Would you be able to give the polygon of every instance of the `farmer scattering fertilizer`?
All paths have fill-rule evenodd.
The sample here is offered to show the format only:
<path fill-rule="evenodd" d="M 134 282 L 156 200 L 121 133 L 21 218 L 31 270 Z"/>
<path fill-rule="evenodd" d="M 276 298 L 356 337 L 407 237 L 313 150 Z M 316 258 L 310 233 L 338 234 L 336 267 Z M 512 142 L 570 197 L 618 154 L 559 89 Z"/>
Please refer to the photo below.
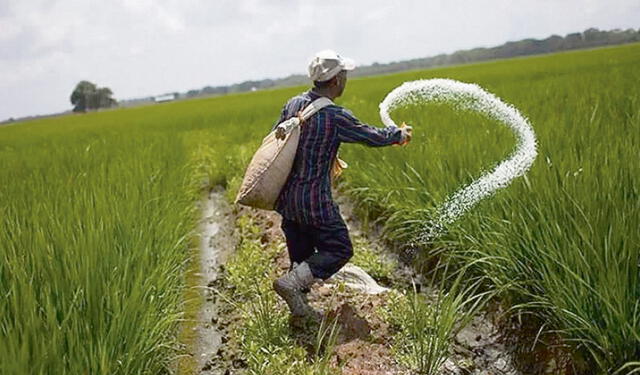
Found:
<path fill-rule="evenodd" d="M 411 140 L 411 126 L 398 127 L 394 125 L 378 128 L 363 124 L 348 110 L 332 103 L 325 106 L 299 124 L 300 131 L 298 144 L 291 171 L 277 199 L 275 208 L 282 216 L 282 229 L 285 235 L 291 266 L 288 273 L 273 282 L 274 289 L 286 301 L 296 322 L 300 317 L 317 315 L 306 302 L 305 293 L 315 283 L 329 278 L 348 262 L 353 253 L 348 231 L 331 194 L 331 174 L 342 167 L 337 155 L 341 143 L 360 143 L 374 147 L 388 146 L 396 144 L 405 145 Z M 287 129 L 277 126 L 287 120 L 299 116 L 305 108 L 322 98 L 332 100 L 342 95 L 347 83 L 347 71 L 354 69 L 353 62 L 340 56 L 333 51 L 327 50 L 318 53 L 309 64 L 308 73 L 313 85 L 311 89 L 290 99 L 284 107 L 280 118 L 274 127 L 275 132 L 287 133 Z"/>
<path fill-rule="evenodd" d="M 341 143 L 361 143 L 375 147 L 397 144 L 405 145 L 411 140 L 412 128 L 405 125 L 397 126 L 390 116 L 390 111 L 398 107 L 419 102 L 448 103 L 458 110 L 477 112 L 509 126 L 517 136 L 518 142 L 515 151 L 491 171 L 452 195 L 440 206 L 433 219 L 425 223 L 423 229 L 413 240 L 425 243 L 440 235 L 444 229 L 482 199 L 492 194 L 495 190 L 506 187 L 514 178 L 523 175 L 531 166 L 537 154 L 535 136 L 528 121 L 514 108 L 476 85 L 445 79 L 435 79 L 406 82 L 389 93 L 380 105 L 380 116 L 386 128 L 378 128 L 363 124 L 349 111 L 334 104 L 332 100 L 342 95 L 347 81 L 347 71 L 355 68 L 351 61 L 327 50 L 317 54 L 309 65 L 309 76 L 313 82 L 313 88 L 289 100 L 282 110 L 281 116 L 252 161 L 240 191 L 238 201 L 261 208 L 274 209 L 282 215 L 282 229 L 286 237 L 291 266 L 289 272 L 274 282 L 274 289 L 287 303 L 294 318 L 317 315 L 306 302 L 304 294 L 315 283 L 328 279 L 344 266 L 353 254 L 347 228 L 331 195 L 331 178 L 345 166 L 337 155 Z"/>

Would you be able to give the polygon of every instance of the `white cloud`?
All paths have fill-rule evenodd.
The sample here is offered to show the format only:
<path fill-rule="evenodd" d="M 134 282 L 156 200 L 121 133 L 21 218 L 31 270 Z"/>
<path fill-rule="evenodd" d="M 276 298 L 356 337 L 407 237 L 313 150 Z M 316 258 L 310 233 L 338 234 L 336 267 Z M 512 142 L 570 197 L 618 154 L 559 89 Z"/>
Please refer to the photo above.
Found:
<path fill-rule="evenodd" d="M 111 87 L 117 98 L 128 98 L 237 82 L 304 72 L 309 58 L 318 50 L 331 47 L 363 64 L 421 57 L 479 46 L 489 46 L 526 37 L 536 37 L 580 31 L 592 26 L 604 29 L 639 27 L 640 3 L 636 0 L 566 0 L 562 1 L 482 0 L 467 2 L 460 0 L 407 1 L 357 0 L 348 2 L 333 0 L 321 2 L 303 1 L 215 0 L 120 0 L 116 1 L 78 0 L 0 0 L 0 118 L 58 111 L 70 108 L 68 97 L 74 85 L 81 79 L 88 79 L 100 85 Z"/>

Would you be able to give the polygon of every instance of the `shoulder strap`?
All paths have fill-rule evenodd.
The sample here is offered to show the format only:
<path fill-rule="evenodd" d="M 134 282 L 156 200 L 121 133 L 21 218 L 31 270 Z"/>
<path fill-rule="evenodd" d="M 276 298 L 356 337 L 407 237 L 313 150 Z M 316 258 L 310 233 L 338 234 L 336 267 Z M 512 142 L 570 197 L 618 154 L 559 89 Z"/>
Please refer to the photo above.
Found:
<path fill-rule="evenodd" d="M 301 116 L 303 121 L 305 121 L 320 110 L 325 107 L 334 103 L 327 97 L 320 97 L 308 105 L 302 112 Z"/>
<path fill-rule="evenodd" d="M 278 124 L 274 131 L 277 139 L 285 139 L 286 134 L 288 134 L 295 128 L 299 126 L 303 122 L 323 108 L 334 103 L 331 100 L 325 97 L 320 97 L 312 102 L 304 108 L 299 117 L 295 116 Z"/>

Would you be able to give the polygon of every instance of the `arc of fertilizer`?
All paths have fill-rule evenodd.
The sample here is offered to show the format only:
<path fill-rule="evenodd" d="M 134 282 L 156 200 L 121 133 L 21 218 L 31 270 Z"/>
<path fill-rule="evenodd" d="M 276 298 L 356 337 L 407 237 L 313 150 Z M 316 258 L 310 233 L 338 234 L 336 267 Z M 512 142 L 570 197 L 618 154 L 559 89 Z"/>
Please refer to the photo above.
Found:
<path fill-rule="evenodd" d="M 508 158 L 499 163 L 491 172 L 483 174 L 481 177 L 449 196 L 436 212 L 436 216 L 432 221 L 425 223 L 423 230 L 415 239 L 421 243 L 426 243 L 442 234 L 447 225 L 451 224 L 481 200 L 493 194 L 496 190 L 506 187 L 517 177 L 524 175 L 533 163 L 537 155 L 537 141 L 530 123 L 517 109 L 476 85 L 448 79 L 429 79 L 406 82 L 391 91 L 380 104 L 380 115 L 383 123 L 388 126 L 396 125 L 388 113 L 397 107 L 420 102 L 447 103 L 453 105 L 455 109 L 475 111 L 508 126 L 517 136 L 517 146 Z"/>

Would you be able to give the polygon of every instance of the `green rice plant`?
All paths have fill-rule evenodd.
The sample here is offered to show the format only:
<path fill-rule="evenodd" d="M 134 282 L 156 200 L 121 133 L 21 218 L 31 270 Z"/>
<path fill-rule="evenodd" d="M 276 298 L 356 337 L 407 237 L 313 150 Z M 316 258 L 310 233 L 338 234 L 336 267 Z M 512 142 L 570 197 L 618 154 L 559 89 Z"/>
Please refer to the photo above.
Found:
<path fill-rule="evenodd" d="M 236 297 L 244 298 L 248 298 L 257 293 L 263 293 L 271 288 L 269 280 L 273 272 L 271 261 L 272 257 L 260 242 L 257 237 L 260 229 L 251 222 L 247 221 L 247 226 L 240 225 L 239 237 L 240 241 L 237 247 L 237 253 L 234 255 L 237 260 L 226 265 L 227 280 L 235 289 Z M 243 221 L 246 219 L 242 216 L 238 220 Z"/>
<path fill-rule="evenodd" d="M 630 375 L 638 373 L 640 373 L 640 362 L 628 362 L 615 372 L 614 371 L 614 375 L 623 374 Z"/>
<path fill-rule="evenodd" d="M 389 322 L 396 328 L 393 341 L 393 350 L 399 361 L 421 374 L 434 374 L 438 372 L 448 357 L 453 336 L 468 324 L 471 319 L 494 293 L 488 291 L 480 292 L 481 280 L 467 280 L 468 276 L 463 269 L 451 275 L 447 265 L 444 265 L 442 271 L 432 281 L 439 280 L 432 292 L 426 295 L 418 292 L 414 283 L 412 292 L 408 294 L 392 294 L 392 300 L 387 303 L 384 315 Z"/>
<path fill-rule="evenodd" d="M 314 367 L 314 374 L 321 375 L 329 375 L 334 374 L 337 372 L 335 368 L 331 367 L 331 356 L 333 355 L 337 340 L 340 328 L 337 316 L 333 318 L 328 318 L 324 317 L 321 321 L 317 333 L 314 347 L 315 351 L 314 359 L 313 363 Z"/>
<path fill-rule="evenodd" d="M 279 349 L 284 346 L 293 346 L 289 334 L 288 315 L 277 308 L 276 299 L 276 295 L 272 292 L 265 292 L 263 293 L 258 293 L 242 307 L 243 311 L 242 318 L 243 320 L 241 338 L 243 352 L 247 357 L 250 368 L 258 369 L 262 364 L 265 353 L 277 353 Z"/>
<path fill-rule="evenodd" d="M 173 340 L 171 336 L 181 315 L 181 288 L 190 234 L 195 221 L 191 202 L 184 194 L 183 178 L 178 172 L 185 159 L 180 156 L 181 141 L 161 136 L 152 144 L 145 144 L 143 136 L 133 136 L 116 142 L 99 139 L 89 142 L 50 144 L 47 153 L 24 155 L 24 151 L 12 151 L 25 157 L 9 157 L 2 172 L 12 183 L 1 188 L 2 214 L 0 218 L 0 326 L 0 373 L 136 373 L 146 371 L 158 372 L 169 366 L 168 360 Z M 128 154 L 128 150 L 138 150 L 134 155 Z M 106 154 L 111 160 L 105 163 Z"/>

